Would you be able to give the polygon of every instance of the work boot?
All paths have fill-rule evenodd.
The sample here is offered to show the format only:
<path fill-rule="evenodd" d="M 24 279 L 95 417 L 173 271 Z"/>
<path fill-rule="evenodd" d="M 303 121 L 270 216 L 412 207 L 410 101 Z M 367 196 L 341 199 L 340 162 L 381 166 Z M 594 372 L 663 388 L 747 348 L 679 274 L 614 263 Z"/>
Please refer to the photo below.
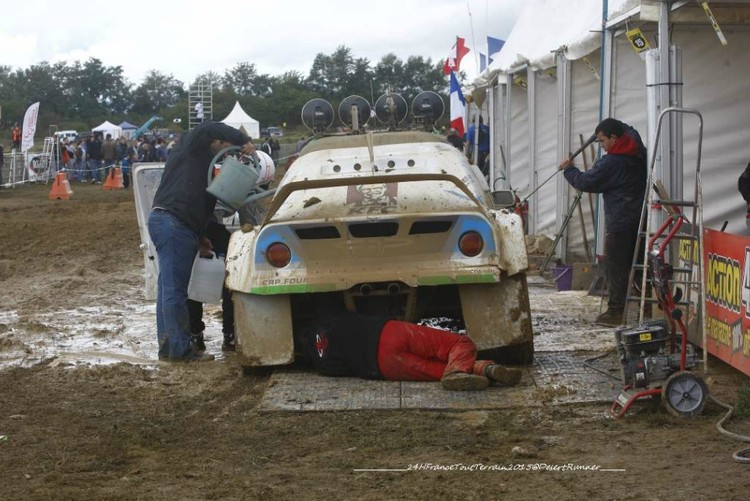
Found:
<path fill-rule="evenodd" d="M 224 340 L 221 348 L 223 352 L 235 351 L 236 341 L 234 333 L 228 333 L 224 335 Z"/>
<path fill-rule="evenodd" d="M 441 383 L 445 390 L 454 391 L 474 391 L 483 390 L 487 388 L 489 384 L 489 380 L 483 376 L 467 373 L 458 372 L 443 376 Z"/>
<path fill-rule="evenodd" d="M 519 383 L 522 376 L 522 373 L 520 369 L 512 368 L 507 368 L 497 364 L 489 364 L 484 370 L 484 375 L 491 381 L 496 383 L 500 386 L 514 386 Z"/>
<path fill-rule="evenodd" d="M 623 310 L 613 310 L 609 309 L 598 316 L 594 321 L 595 324 L 598 324 L 611 327 L 617 327 L 623 324 Z"/>
<path fill-rule="evenodd" d="M 202 352 L 206 350 L 206 346 L 204 340 L 204 335 L 203 331 L 198 333 L 191 333 L 191 345 L 196 352 Z"/>

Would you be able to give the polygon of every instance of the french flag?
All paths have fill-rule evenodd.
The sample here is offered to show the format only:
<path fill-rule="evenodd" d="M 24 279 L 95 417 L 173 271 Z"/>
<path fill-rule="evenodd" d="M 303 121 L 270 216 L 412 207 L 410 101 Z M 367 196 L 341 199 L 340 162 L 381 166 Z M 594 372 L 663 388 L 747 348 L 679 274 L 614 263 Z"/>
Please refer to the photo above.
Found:
<path fill-rule="evenodd" d="M 459 136 L 463 136 L 464 134 L 465 100 L 454 72 L 450 71 L 450 107 L 451 127 L 456 129 Z"/>

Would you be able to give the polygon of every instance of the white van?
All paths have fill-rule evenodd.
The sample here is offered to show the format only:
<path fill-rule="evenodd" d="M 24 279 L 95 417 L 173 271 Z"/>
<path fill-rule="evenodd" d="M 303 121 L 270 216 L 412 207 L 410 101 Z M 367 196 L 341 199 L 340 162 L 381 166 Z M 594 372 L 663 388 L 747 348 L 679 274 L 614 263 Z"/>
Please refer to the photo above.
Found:
<path fill-rule="evenodd" d="M 54 133 L 55 138 L 56 136 L 57 141 L 62 142 L 66 139 L 70 142 L 75 141 L 78 135 L 77 131 L 73 130 L 66 130 L 64 131 L 59 131 Z"/>

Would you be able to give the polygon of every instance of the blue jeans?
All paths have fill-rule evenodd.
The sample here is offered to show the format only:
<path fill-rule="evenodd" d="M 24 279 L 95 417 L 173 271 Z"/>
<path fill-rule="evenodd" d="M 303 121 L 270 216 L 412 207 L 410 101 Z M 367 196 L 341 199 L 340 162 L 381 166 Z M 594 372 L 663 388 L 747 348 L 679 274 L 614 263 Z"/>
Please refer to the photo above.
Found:
<path fill-rule="evenodd" d="M 100 182 L 100 169 L 102 165 L 102 160 L 96 160 L 88 159 L 87 170 L 90 171 L 91 179 L 93 181 Z"/>
<path fill-rule="evenodd" d="M 86 160 L 81 159 L 77 158 L 75 161 L 75 181 L 83 181 L 84 179 L 86 168 L 86 164 L 87 164 Z"/>
<path fill-rule="evenodd" d="M 148 222 L 148 231 L 156 249 L 159 268 L 156 315 L 157 323 L 157 335 L 160 358 L 182 359 L 194 357 L 194 353 L 190 345 L 190 329 L 187 302 L 187 294 L 193 261 L 198 251 L 199 242 L 196 233 L 170 212 L 156 209 L 151 211 Z"/>

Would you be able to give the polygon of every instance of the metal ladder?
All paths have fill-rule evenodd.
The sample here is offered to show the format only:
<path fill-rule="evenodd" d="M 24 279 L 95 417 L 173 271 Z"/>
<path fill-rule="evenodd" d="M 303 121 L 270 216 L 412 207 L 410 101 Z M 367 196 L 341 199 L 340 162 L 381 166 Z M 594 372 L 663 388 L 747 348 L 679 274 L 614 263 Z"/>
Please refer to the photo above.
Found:
<path fill-rule="evenodd" d="M 44 138 L 43 146 L 41 155 L 39 155 L 36 164 L 31 166 L 31 170 L 36 174 L 36 180 L 45 182 L 46 183 L 54 176 L 53 167 L 56 162 L 54 145 L 57 138 L 53 136 Z"/>
<path fill-rule="evenodd" d="M 623 325 L 640 325 L 644 322 L 647 304 L 651 309 L 654 318 L 659 317 L 655 305 L 664 306 L 665 298 L 671 307 L 664 314 L 673 330 L 678 322 L 684 330 L 697 315 L 699 333 L 704 336 L 704 304 L 705 290 L 702 259 L 703 237 L 702 185 L 700 167 L 703 130 L 703 118 L 697 110 L 671 107 L 660 112 L 650 166 L 648 170 L 647 185 L 641 215 L 640 224 L 629 279 L 629 288 L 623 315 Z M 699 120 L 694 200 L 672 200 L 659 180 L 654 180 L 654 166 L 660 138 L 662 120 L 669 113 L 694 114 Z M 651 232 L 653 212 L 652 207 L 666 211 L 666 220 L 655 230 Z M 685 208 L 692 208 L 691 218 L 686 217 Z M 697 300 L 693 300 L 693 293 L 697 290 Z M 681 318 L 685 309 L 685 319 Z M 674 295 L 671 289 L 676 286 Z M 676 249 L 672 243 L 678 244 Z"/>
<path fill-rule="evenodd" d="M 213 100 L 212 83 L 201 80 L 190 86 L 188 104 L 189 130 L 191 130 L 196 126 L 204 121 L 211 121 L 213 118 Z M 202 102 L 204 119 L 200 120 L 197 116 L 195 105 Z"/>

